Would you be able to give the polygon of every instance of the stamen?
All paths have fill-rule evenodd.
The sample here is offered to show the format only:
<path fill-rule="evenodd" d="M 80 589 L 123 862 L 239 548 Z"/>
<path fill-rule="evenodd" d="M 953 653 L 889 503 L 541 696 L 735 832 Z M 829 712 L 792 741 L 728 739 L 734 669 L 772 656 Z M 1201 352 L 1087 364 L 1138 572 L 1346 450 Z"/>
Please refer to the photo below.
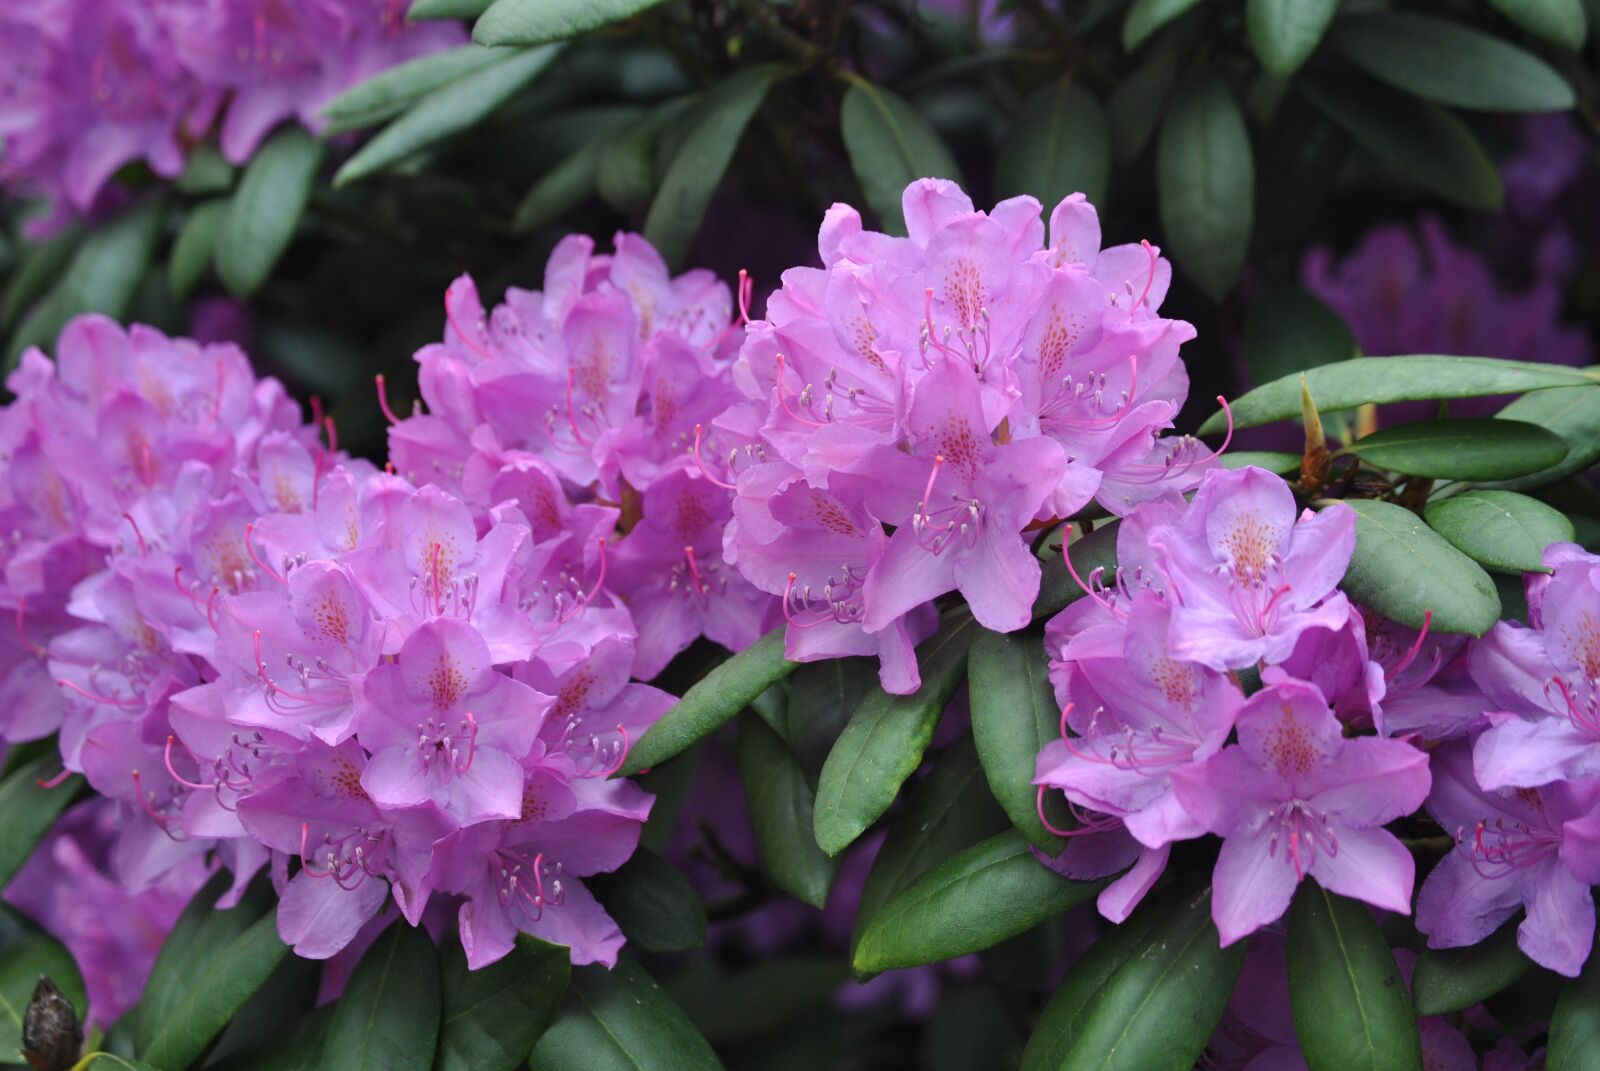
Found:
<path fill-rule="evenodd" d="M 1043 809 L 1043 801 L 1047 786 L 1040 783 L 1036 796 L 1036 813 L 1041 823 L 1048 831 L 1057 836 L 1066 837 L 1073 836 L 1075 831 L 1060 829 L 1054 826 L 1046 816 Z"/>
<path fill-rule="evenodd" d="M 567 413 L 572 433 L 577 442 L 586 447 L 592 446 L 592 442 L 584 438 L 579 429 L 573 402 L 573 389 L 575 374 L 575 370 L 569 368 L 567 379 L 565 396 Z"/>
<path fill-rule="evenodd" d="M 138 699 L 116 699 L 91 692 L 71 681 L 59 678 L 56 683 L 94 702 L 129 709 L 136 709 L 141 708 L 145 705 L 143 701 Z"/>
<path fill-rule="evenodd" d="M 1234 433 L 1234 419 L 1228 402 L 1224 396 L 1219 395 L 1216 399 L 1224 411 L 1227 422 L 1226 432 L 1224 442 L 1213 452 L 1213 460 L 1223 454 L 1228 448 Z"/>
<path fill-rule="evenodd" d="M 777 376 L 775 387 L 776 395 L 780 406 L 786 414 L 799 423 L 812 427 L 823 427 L 822 423 L 799 415 L 789 405 L 784 393 L 784 386 L 783 382 L 785 361 L 784 354 L 776 354 Z"/>
<path fill-rule="evenodd" d="M 177 773 L 173 765 L 171 757 L 172 746 L 176 739 L 175 735 L 169 734 L 165 744 L 163 757 L 165 766 L 167 771 L 174 781 L 190 789 L 199 790 L 213 789 L 215 785 L 208 785 L 191 782 Z M 186 746 L 184 750 L 189 750 Z"/>
<path fill-rule="evenodd" d="M 1070 552 L 1071 523 L 1064 525 L 1061 553 L 1062 558 L 1071 577 L 1084 593 L 1108 612 L 1115 613 L 1114 607 L 1105 598 L 1083 581 L 1072 562 Z"/>
<path fill-rule="evenodd" d="M 252 539 L 254 526 L 253 521 L 245 526 L 244 544 L 248 555 L 254 564 L 274 580 L 280 583 L 286 583 L 285 577 L 274 571 L 259 558 L 255 552 Z"/>
<path fill-rule="evenodd" d="M 72 776 L 72 772 L 64 767 L 61 772 L 47 780 L 36 780 L 36 784 L 39 788 L 47 790 L 53 789 L 59 786 Z"/>
<path fill-rule="evenodd" d="M 1426 609 L 1423 625 L 1411 647 L 1398 663 L 1385 674 L 1385 682 L 1391 682 L 1408 668 L 1416 658 L 1428 634 L 1431 625 L 1432 611 Z"/>
<path fill-rule="evenodd" d="M 136 537 L 139 549 L 139 555 L 142 559 L 146 554 L 146 543 L 141 530 L 138 524 L 133 517 L 130 512 L 125 512 L 121 515 L 128 523 L 133 530 Z"/>
<path fill-rule="evenodd" d="M 391 425 L 397 425 L 401 422 L 392 409 L 387 398 L 385 378 L 381 372 L 374 376 L 380 409 L 382 413 Z"/>
<path fill-rule="evenodd" d="M 692 546 L 685 546 L 683 550 L 687 563 L 690 575 L 696 591 L 703 599 L 709 596 L 709 590 L 702 578 Z"/>
<path fill-rule="evenodd" d="M 715 486 L 727 490 L 736 490 L 735 485 L 718 479 L 709 472 L 703 462 L 701 455 L 701 447 L 703 431 L 702 424 L 696 423 L 694 431 L 693 453 L 696 464 L 701 474 Z"/>
<path fill-rule="evenodd" d="M 1144 303 L 1152 287 L 1157 267 L 1157 254 L 1148 240 L 1141 240 L 1141 245 L 1147 253 L 1149 260 L 1147 280 L 1143 290 L 1130 310 L 1130 317 Z"/>
<path fill-rule="evenodd" d="M 27 602 L 27 596 L 21 596 L 18 600 L 15 616 L 15 626 L 17 635 L 22 645 L 40 659 L 46 658 L 48 653 L 45 649 L 36 644 L 27 636 L 25 628 L 25 618 Z"/>

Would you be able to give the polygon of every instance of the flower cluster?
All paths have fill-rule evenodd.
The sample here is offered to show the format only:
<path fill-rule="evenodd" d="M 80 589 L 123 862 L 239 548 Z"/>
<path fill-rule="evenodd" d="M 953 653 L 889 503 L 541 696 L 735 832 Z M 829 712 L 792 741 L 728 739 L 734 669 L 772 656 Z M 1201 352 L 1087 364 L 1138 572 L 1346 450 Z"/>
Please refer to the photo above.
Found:
<path fill-rule="evenodd" d="M 5 6 L 0 12 L 0 50 L 8 59 L 0 82 L 0 136 L 5 142 L 0 181 L 17 193 L 47 197 L 55 209 L 44 228 L 92 208 L 113 175 L 126 164 L 142 160 L 156 173 L 171 178 L 183 169 L 187 148 L 216 128 L 224 155 L 237 164 L 246 160 L 271 127 L 292 116 L 314 130 L 321 128 L 318 110 L 341 90 L 395 63 L 461 41 L 461 29 L 453 24 L 407 25 L 408 0 L 163 0 L 159 3 L 122 3 L 117 0 L 45 0 Z"/>
<path fill-rule="evenodd" d="M 1172 269 L 1148 243 L 1102 248 L 1098 215 L 1080 194 L 1064 199 L 1050 214 L 1048 240 L 1038 201 L 1018 196 L 982 213 L 953 182 L 921 179 L 904 191 L 905 238 L 865 230 L 854 208 L 835 204 L 818 235 L 823 268 L 792 268 L 768 303 L 765 320 L 750 323 L 733 375 L 746 400 L 712 422 L 712 441 L 701 461 L 711 479 L 737 489 L 725 542 L 727 557 L 755 587 L 782 598 L 791 660 L 877 654 L 885 689 L 906 694 L 920 685 L 913 645 L 933 629 L 935 598 L 959 590 L 985 628 L 1008 632 L 1027 625 L 1041 576 L 1029 535 L 1096 502 L 1114 514 L 1196 485 L 1214 455 L 1188 436 L 1162 438 L 1187 395 L 1188 379 L 1177 350 L 1195 334 L 1190 324 L 1158 315 Z"/>

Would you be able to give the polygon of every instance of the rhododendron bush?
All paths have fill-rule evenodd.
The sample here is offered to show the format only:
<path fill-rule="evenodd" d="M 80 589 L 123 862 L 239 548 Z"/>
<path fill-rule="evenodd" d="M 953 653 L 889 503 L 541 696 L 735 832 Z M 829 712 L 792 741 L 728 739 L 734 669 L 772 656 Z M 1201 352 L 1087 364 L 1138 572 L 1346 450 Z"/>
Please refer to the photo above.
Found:
<path fill-rule="evenodd" d="M 52 0 L 0 10 L 0 322 L 8 349 L 0 460 L 0 1062 L 42 1070 L 910 1068 L 1557 1071 L 1600 1066 L 1600 493 L 1600 376 L 1584 321 L 1596 314 L 1592 51 L 1581 1 L 1428 5 L 689 0 Z"/>

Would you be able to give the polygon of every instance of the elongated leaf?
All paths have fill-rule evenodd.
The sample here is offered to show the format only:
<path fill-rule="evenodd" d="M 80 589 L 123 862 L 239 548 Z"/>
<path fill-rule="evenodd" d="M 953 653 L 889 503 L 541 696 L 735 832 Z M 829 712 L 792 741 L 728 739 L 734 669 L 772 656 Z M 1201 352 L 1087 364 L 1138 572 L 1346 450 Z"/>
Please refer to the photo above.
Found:
<path fill-rule="evenodd" d="M 80 971 L 71 954 L 61 943 L 19 912 L 4 904 L 0 904 L 0 1063 L 15 1062 L 20 1056 L 23 1019 L 40 975 L 48 975 L 74 1007 L 81 1021 L 88 1013 L 86 991 Z"/>
<path fill-rule="evenodd" d="M 256 920 L 250 927 L 214 955 L 167 1017 L 155 1022 L 151 1042 L 140 1051 L 142 1056 L 160 1067 L 176 1070 L 190 1066 L 261 986 L 289 951 L 277 934 L 277 918 L 275 909 Z"/>
<path fill-rule="evenodd" d="M 312 185 L 325 148 L 297 126 L 289 126 L 272 137 L 252 158 L 232 199 L 216 248 L 216 269 L 224 285 L 237 296 L 246 296 L 258 289 L 288 247 L 308 201 Z"/>
<path fill-rule="evenodd" d="M 1230 450 L 1220 458 L 1221 467 L 1228 469 L 1236 469 L 1246 467 L 1255 467 L 1262 468 L 1279 475 L 1297 474 L 1302 464 L 1302 455 L 1293 453 L 1273 451 L 1238 451 Z"/>
<path fill-rule="evenodd" d="M 1154 926 L 1134 951 L 1097 991 L 1073 1027 L 1075 1032 L 1060 1071 L 1188 1071 L 1199 1057 L 1225 1009 L 1242 962 L 1242 942 L 1222 950 L 1210 912 L 1210 893 L 1209 889 L 1187 896 Z"/>
<path fill-rule="evenodd" d="M 697 947 L 705 941 L 707 921 L 704 907 L 694 889 L 681 871 L 651 850 L 642 847 L 615 873 L 596 875 L 585 880 L 590 890 L 612 916 L 629 942 L 641 949 L 652 952 L 675 952 Z"/>
<path fill-rule="evenodd" d="M 721 1045 L 746 1041 L 777 1030 L 818 1009 L 830 1006 L 849 975 L 847 966 L 835 956 L 814 955 L 769 955 L 746 967 L 729 969 L 703 959 L 672 978 L 665 992 L 713 1045 Z"/>
<path fill-rule="evenodd" d="M 1035 858 L 1030 844 L 1012 829 L 985 840 L 939 864 L 878 910 L 863 933 L 852 960 L 858 972 L 873 972 L 937 962 L 989 948 L 1073 907 L 1098 893 L 1106 882 L 1076 882 L 1058 876 Z"/>
<path fill-rule="evenodd" d="M 522 934 L 510 954 L 495 963 L 475 971 L 469 970 L 459 942 L 449 942 L 441 969 L 443 1012 L 435 1071 L 512 1071 L 521 1066 L 554 1016 L 567 989 L 570 973 L 570 950 Z"/>
<path fill-rule="evenodd" d="M 269 1052 L 280 1051 L 312 1012 L 322 972 L 322 962 L 286 954 L 267 979 L 229 1021 L 222 1033 L 208 1048 L 203 1063 L 206 1068 L 229 1069 L 265 1058 Z"/>
<path fill-rule="evenodd" d="M 0 783 L 0 815 L 6 816 L 0 823 L 0 888 L 4 888 L 23 865 L 59 815 L 72 801 L 83 784 L 82 778 L 76 775 L 52 789 L 41 788 L 39 783 L 60 773 L 60 757 L 52 750 L 14 769 Z"/>
<path fill-rule="evenodd" d="M 867 657 L 829 659 L 806 664 L 791 677 L 787 719 L 787 736 L 789 747 L 808 783 L 814 786 L 828 754 L 863 698 L 878 683 L 878 664 L 876 659 Z"/>
<path fill-rule="evenodd" d="M 1342 587 L 1354 600 L 1414 629 L 1423 627 L 1425 611 L 1432 611 L 1432 627 L 1435 631 L 1481 635 L 1494 625 L 1500 614 L 1500 601 L 1492 581 L 1482 568 L 1428 527 L 1415 514 L 1397 505 L 1375 501 L 1353 501 L 1346 503 L 1358 513 L 1356 549 Z"/>
<path fill-rule="evenodd" d="M 1540 391 L 1514 400 L 1498 413 L 1496 417 L 1533 423 L 1559 434 L 1568 442 L 1569 452 L 1562 462 L 1542 472 L 1493 484 L 1496 488 L 1508 490 L 1526 490 L 1551 484 L 1589 468 L 1600 460 L 1600 384 Z M 1600 371 L 1600 365 L 1585 370 L 1591 372 Z"/>
<path fill-rule="evenodd" d="M 978 628 L 969 614 L 960 611 L 916 650 L 923 686 L 910 696 L 895 696 L 876 688 L 867 694 L 829 755 L 819 778 L 814 822 L 817 844 L 831 856 L 848 846 L 890 806 L 906 778 L 918 767 L 940 716 L 964 676 L 967 651 Z"/>
<path fill-rule="evenodd" d="M 1202 291 L 1219 300 L 1235 283 L 1249 243 L 1253 220 L 1255 171 L 1249 135 L 1237 105 L 1222 78 L 1204 70 L 1181 87 L 1162 122 L 1157 145 L 1157 168 L 1159 205 L 1163 228 L 1178 263 Z"/>
<path fill-rule="evenodd" d="M 533 1051 L 529 1064 L 536 1071 L 709 1071 L 723 1067 L 706 1041 L 642 968 L 625 958 L 609 971 L 599 965 L 574 968 L 567 1002 Z"/>
<path fill-rule="evenodd" d="M 165 1071 L 145 1062 L 107 1052 L 95 1052 L 87 1055 L 74 1066 L 73 1071 Z"/>
<path fill-rule="evenodd" d="M 474 45 L 463 46 L 419 57 L 391 67 L 344 91 L 322 108 L 322 115 L 329 121 L 329 133 L 339 133 L 383 122 L 398 115 L 420 99 L 464 76 L 503 61 L 513 55 L 515 51 L 489 49 Z"/>
<path fill-rule="evenodd" d="M 1157 49 L 1132 73 L 1121 81 L 1108 100 L 1107 109 L 1115 160 L 1120 165 L 1125 166 L 1139 156 L 1154 134 L 1158 120 L 1177 73 L 1177 62 L 1173 49 Z"/>
<path fill-rule="evenodd" d="M 591 110 L 585 121 L 592 135 L 587 142 L 550 168 L 527 190 L 514 213 L 513 228 L 518 234 L 535 230 L 566 214 L 595 192 L 599 157 L 605 147 L 607 136 L 637 119 L 640 113 L 636 108 L 617 107 Z"/>
<path fill-rule="evenodd" d="M 175 189 L 190 196 L 205 196 L 226 193 L 232 188 L 237 169 L 222 154 L 218 147 L 208 144 L 203 144 L 190 151 L 183 171 L 174 182 Z"/>
<path fill-rule="evenodd" d="M 813 907 L 823 908 L 838 869 L 838 860 L 827 855 L 817 845 L 813 830 L 814 794 L 782 739 L 759 719 L 746 719 L 739 725 L 738 754 L 740 773 L 763 866 L 778 887 Z"/>
<path fill-rule="evenodd" d="M 853 171 L 869 204 L 885 232 L 898 235 L 906 234 L 902 208 L 902 193 L 911 182 L 926 177 L 960 180 L 960 172 L 952 155 L 920 112 L 901 97 L 861 79 L 854 79 L 843 100 L 840 119 L 841 131 Z"/>
<path fill-rule="evenodd" d="M 1412 979 L 1413 1004 L 1417 1015 L 1440 1015 L 1462 1010 L 1497 994 L 1526 973 L 1534 965 L 1517 945 L 1517 923 L 1514 919 L 1477 945 L 1450 949 L 1426 949 L 1419 955 Z"/>
<path fill-rule="evenodd" d="M 1124 49 L 1130 52 L 1136 49 L 1153 34 L 1197 5 L 1200 0 L 1135 0 L 1124 20 L 1122 28 L 1122 41 Z"/>
<path fill-rule="evenodd" d="M 664 0 L 495 0 L 474 24 L 473 40 L 482 45 L 538 45 L 565 40 L 628 18 L 660 4 Z"/>
<path fill-rule="evenodd" d="M 1573 525 L 1562 513 L 1539 501 L 1514 492 L 1477 490 L 1428 504 L 1424 513 L 1427 524 L 1458 549 L 1482 565 L 1508 573 L 1548 572 L 1542 561 L 1544 548 L 1551 543 L 1575 540 Z"/>
<path fill-rule="evenodd" d="M 1529 32 L 1574 51 L 1582 47 L 1587 31 L 1587 19 L 1582 0 L 1488 0 L 1492 5 Z"/>
<path fill-rule="evenodd" d="M 1070 544 L 1067 550 L 1072 568 L 1083 581 L 1091 582 L 1091 574 L 1097 569 L 1103 569 L 1105 582 L 1111 584 L 1116 565 L 1116 545 L 1118 522 L 1112 521 L 1098 526 L 1086 536 Z M 1043 562 L 1040 591 L 1033 608 L 1034 620 L 1054 614 L 1084 595 L 1083 589 L 1072 576 L 1067 560 L 1059 554 Z M 1059 542 L 1062 536 L 1052 536 L 1052 541 Z"/>
<path fill-rule="evenodd" d="M 996 166 L 997 192 L 1002 196 L 1032 194 L 1049 210 L 1072 192 L 1083 192 L 1093 204 L 1103 205 L 1108 187 L 1111 161 L 1111 129 L 1104 109 L 1090 93 L 1063 80 L 1046 86 L 1025 101 L 1015 117 Z"/>
<path fill-rule="evenodd" d="M 1600 1066 L 1600 958 L 1590 954 L 1579 978 L 1566 983 L 1551 1018 L 1546 1059 L 1547 1071 L 1596 1071 Z"/>
<path fill-rule="evenodd" d="M 335 1010 L 321 1057 L 322 1071 L 430 1071 L 441 1020 L 440 973 L 435 950 L 427 933 L 400 920 L 393 924 L 363 956 Z"/>
<path fill-rule="evenodd" d="M 408 21 L 459 19 L 475 19 L 482 15 L 492 4 L 494 0 L 413 0 L 407 12 Z"/>
<path fill-rule="evenodd" d="M 770 686 L 792 672 L 797 664 L 784 659 L 785 627 L 780 626 L 746 649 L 715 667 L 656 722 L 632 748 L 621 772 L 625 776 L 630 776 L 676 755 L 729 720 Z"/>
<path fill-rule="evenodd" d="M 1503 201 L 1503 189 L 1497 169 L 1471 130 L 1456 116 L 1437 105 L 1366 80 L 1326 78 L 1321 72 L 1306 72 L 1294 83 L 1313 105 L 1397 175 L 1470 208 L 1497 212 Z"/>
<path fill-rule="evenodd" d="M 1338 0 L 1248 0 L 1246 11 L 1248 33 L 1253 48 L 1265 68 L 1280 80 L 1289 78 L 1315 50 L 1339 6 Z"/>
<path fill-rule="evenodd" d="M 968 659 L 972 731 L 990 789 L 1016 828 L 1034 844 L 1054 854 L 1063 842 L 1045 828 L 1037 813 L 1037 791 L 1033 783 L 1038 753 L 1057 736 L 1060 714 L 1048 675 L 1047 657 L 1041 636 L 1032 630 L 1002 635 L 984 630 L 974 642 Z"/>
<path fill-rule="evenodd" d="M 1415 95 L 1447 105 L 1486 111 L 1527 112 L 1563 111 L 1574 106 L 1573 88 L 1553 68 L 1531 53 L 1504 40 L 1445 18 L 1409 12 L 1385 12 L 1342 19 L 1332 36 L 1333 44 L 1352 62 L 1376 78 Z"/>
<path fill-rule="evenodd" d="M 334 187 L 342 187 L 406 159 L 421 151 L 475 126 L 545 71 L 559 53 L 559 46 L 548 46 L 520 51 L 448 83 L 421 98 L 362 147 L 335 173 Z"/>
<path fill-rule="evenodd" d="M 1290 910 L 1287 942 L 1290 998 L 1297 1037 L 1311 1071 L 1423 1071 L 1418 1027 L 1394 957 L 1365 904 L 1329 893 L 1312 879 L 1302 882 Z"/>
<path fill-rule="evenodd" d="M 1314 367 L 1355 358 L 1359 352 L 1354 335 L 1339 314 L 1301 286 L 1290 283 L 1270 290 L 1252 304 L 1246 321 L 1243 345 L 1245 362 L 1253 383 L 1266 384 Z"/>
<path fill-rule="evenodd" d="M 1363 404 L 1470 397 L 1544 390 L 1557 387 L 1590 386 L 1600 381 L 1600 374 L 1578 369 L 1477 357 L 1419 355 L 1355 359 L 1316 367 L 1305 372 L 1307 384 L 1322 414 L 1356 408 Z M 1279 420 L 1298 419 L 1301 414 L 1299 375 L 1290 375 L 1254 389 L 1230 404 L 1236 428 L 1248 428 Z M 1201 426 L 1200 435 L 1223 432 L 1227 421 L 1220 409 Z"/>
<path fill-rule="evenodd" d="M 171 292 L 176 298 L 186 297 L 212 263 L 218 239 L 229 211 L 229 201 L 225 198 L 216 198 L 196 205 L 185 221 L 174 243 L 168 266 L 168 279 Z"/>
<path fill-rule="evenodd" d="M 708 207 L 750 121 L 759 110 L 771 85 L 789 70 L 781 65 L 770 64 L 743 69 L 709 90 L 697 107 L 692 126 L 668 165 L 645 220 L 643 232 L 671 265 L 681 263 L 687 256 Z"/>
<path fill-rule="evenodd" d="M 1337 454 L 1356 456 L 1377 467 L 1415 476 L 1468 481 L 1505 479 L 1543 471 L 1565 459 L 1568 447 L 1564 438 L 1535 424 L 1503 419 L 1453 419 L 1411 423 L 1383 429 L 1348 444 Z"/>
<path fill-rule="evenodd" d="M 301 1013 L 294 1029 L 284 1032 L 272 1045 L 221 1061 L 215 1067 L 215 1071 L 318 1071 L 320 1057 L 337 1002 Z M 210 1071 L 211 1065 L 208 1060 L 206 1067 Z"/>
<path fill-rule="evenodd" d="M 1005 829 L 1008 821 L 989 792 L 971 737 L 962 739 L 941 753 L 928 776 L 910 792 L 906 807 L 890 827 L 863 888 L 852 933 L 852 957 L 863 933 L 882 906 L 905 890 L 930 869 L 959 852 Z"/>

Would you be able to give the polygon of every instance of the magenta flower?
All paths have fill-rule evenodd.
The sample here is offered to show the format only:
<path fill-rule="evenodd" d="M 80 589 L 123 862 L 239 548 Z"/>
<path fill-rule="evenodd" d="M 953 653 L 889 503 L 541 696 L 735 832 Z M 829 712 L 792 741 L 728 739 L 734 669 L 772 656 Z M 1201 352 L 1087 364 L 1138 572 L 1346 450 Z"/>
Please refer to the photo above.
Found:
<path fill-rule="evenodd" d="M 1313 685 L 1284 681 L 1261 690 L 1245 704 L 1236 721 L 1240 741 L 1199 764 L 1174 770 L 1171 775 L 1177 800 L 1200 825 L 1225 839 L 1214 873 L 1213 915 L 1224 946 L 1283 916 L 1300 881 L 1309 874 L 1328 890 L 1404 914 L 1409 911 L 1415 865 L 1405 847 L 1381 826 L 1418 808 L 1427 795 L 1430 782 L 1427 755 L 1406 743 L 1370 737 L 1348 739 L 1320 692 Z"/>

